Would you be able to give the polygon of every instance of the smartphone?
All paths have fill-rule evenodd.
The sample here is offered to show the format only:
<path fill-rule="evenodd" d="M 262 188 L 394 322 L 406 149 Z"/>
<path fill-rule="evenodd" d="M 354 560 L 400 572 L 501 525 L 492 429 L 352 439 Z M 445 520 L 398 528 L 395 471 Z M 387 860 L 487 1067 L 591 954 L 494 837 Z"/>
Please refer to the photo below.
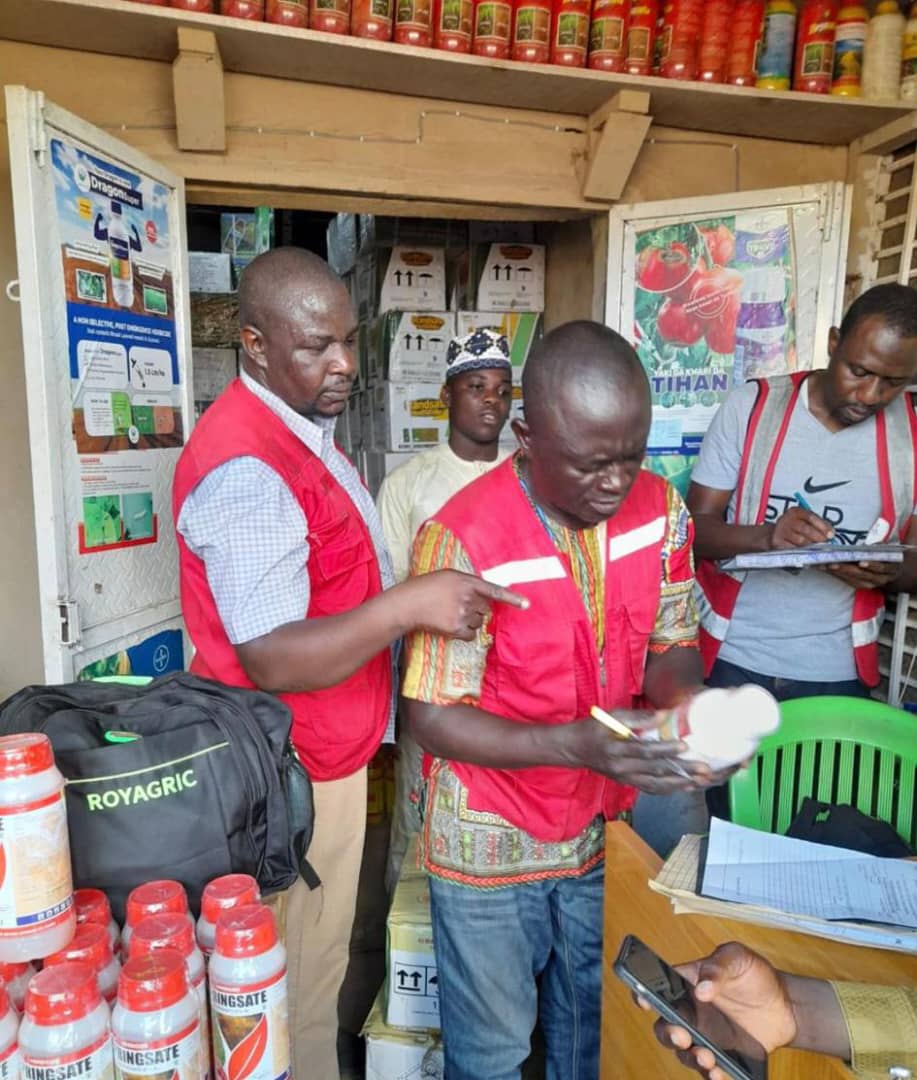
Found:
<path fill-rule="evenodd" d="M 614 972 L 624 983 L 648 1002 L 665 1021 L 680 1025 L 689 1032 L 695 1045 L 705 1047 L 713 1054 L 720 1069 L 734 1080 L 767 1080 L 767 1054 L 763 1047 L 750 1035 L 736 1025 L 714 1006 L 694 999 L 691 984 L 634 936 L 628 935 L 624 939 L 613 967 Z"/>

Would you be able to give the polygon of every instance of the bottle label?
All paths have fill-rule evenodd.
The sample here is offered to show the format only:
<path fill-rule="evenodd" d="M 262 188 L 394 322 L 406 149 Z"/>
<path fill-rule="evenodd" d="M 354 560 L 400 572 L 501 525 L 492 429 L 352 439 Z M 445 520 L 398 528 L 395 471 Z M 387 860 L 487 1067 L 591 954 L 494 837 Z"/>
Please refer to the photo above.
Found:
<path fill-rule="evenodd" d="M 859 85 L 862 75 L 866 27 L 865 23 L 851 23 L 837 27 L 833 65 L 833 80 L 835 84 L 852 86 Z"/>
<path fill-rule="evenodd" d="M 217 984 L 211 978 L 210 993 L 214 1053 L 217 1075 L 228 1080 L 282 1080 L 291 1076 L 291 1064 L 288 1019 L 286 971 L 260 984 L 248 986 L 233 986 Z"/>
<path fill-rule="evenodd" d="M 427 30 L 431 27 L 431 11 L 430 0 L 398 0 L 396 11 L 396 24 L 403 27 L 410 27 Z"/>
<path fill-rule="evenodd" d="M 347 16 L 350 12 L 350 0 L 313 0 L 315 9 L 324 12 L 335 12 Z"/>
<path fill-rule="evenodd" d="M 20 1060 L 17 1043 L 14 1041 L 0 1059 L 0 1080 L 19 1080 L 20 1076 Z"/>
<path fill-rule="evenodd" d="M 812 42 L 804 46 L 801 72 L 804 77 L 821 76 L 830 76 L 833 66 L 833 43 L 823 42 Z"/>
<path fill-rule="evenodd" d="M 595 20 L 592 24 L 590 35 L 590 53 L 607 53 L 617 56 L 622 54 L 624 43 L 624 20 L 620 17 L 605 17 Z"/>
<path fill-rule="evenodd" d="M 791 13 L 774 13 L 766 16 L 763 41 L 758 70 L 758 78 L 789 78 L 791 73 L 796 17 Z"/>
<path fill-rule="evenodd" d="M 515 41 L 521 43 L 529 43 L 546 46 L 550 39 L 550 10 L 546 7 L 538 5 L 520 7 L 516 13 Z"/>
<path fill-rule="evenodd" d="M 164 1075 L 171 1080 L 201 1080 L 203 1052 L 199 1019 L 195 1019 L 192 1023 L 179 1033 L 160 1040 L 145 1042 L 137 1042 L 114 1037 L 114 1064 L 115 1080 L 129 1080 L 133 1077 L 144 1077 Z"/>
<path fill-rule="evenodd" d="M 439 29 L 444 32 L 452 33 L 470 39 L 472 31 L 473 17 L 473 0 L 442 0 Z"/>
<path fill-rule="evenodd" d="M 112 1080 L 112 1051 L 110 1034 L 106 1031 L 95 1043 L 72 1054 L 56 1057 L 42 1057 L 31 1055 L 21 1050 L 21 1080 Z"/>
<path fill-rule="evenodd" d="M 786 324 L 782 323 L 774 326 L 757 328 L 753 326 L 737 327 L 734 360 L 735 376 L 743 381 L 758 377 L 767 377 L 780 373 L 785 367 Z M 750 316 L 740 309 L 739 321 Z M 755 321 L 753 312 L 750 317 L 750 321 Z"/>
<path fill-rule="evenodd" d="M 66 813 L 63 791 L 15 809 L 0 811 L 0 938 L 17 936 L 57 926 L 68 920 L 72 906 L 72 885 Z"/>
<path fill-rule="evenodd" d="M 588 43 L 589 17 L 585 14 L 574 12 L 563 12 L 558 17 L 555 45 L 575 51 L 585 51 Z"/>
<path fill-rule="evenodd" d="M 392 0 L 372 0 L 370 7 L 371 13 L 375 17 L 381 20 L 390 21 L 392 17 Z"/>
<path fill-rule="evenodd" d="M 649 27 L 632 27 L 628 30 L 627 41 L 627 57 L 629 61 L 649 63 L 650 58 L 650 46 L 651 36 Z"/>
<path fill-rule="evenodd" d="M 510 38 L 512 10 L 509 4 L 488 2 L 479 5 L 476 9 L 474 35 L 475 41 L 491 41 L 499 43 L 508 43 Z"/>

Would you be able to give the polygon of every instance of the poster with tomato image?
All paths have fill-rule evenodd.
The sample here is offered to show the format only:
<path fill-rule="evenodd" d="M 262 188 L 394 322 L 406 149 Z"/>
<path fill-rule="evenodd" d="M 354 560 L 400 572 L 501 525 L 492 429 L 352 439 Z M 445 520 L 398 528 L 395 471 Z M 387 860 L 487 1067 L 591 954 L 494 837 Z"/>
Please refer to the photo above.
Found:
<path fill-rule="evenodd" d="M 682 458 L 696 454 L 714 413 L 732 387 L 750 378 L 780 374 L 796 368 L 796 312 L 794 263 L 790 213 L 785 208 L 771 211 L 752 211 L 652 227 L 636 233 L 633 340 L 650 379 L 654 408 L 648 453 Z M 673 461 L 669 465 L 677 471 L 684 465 Z"/>

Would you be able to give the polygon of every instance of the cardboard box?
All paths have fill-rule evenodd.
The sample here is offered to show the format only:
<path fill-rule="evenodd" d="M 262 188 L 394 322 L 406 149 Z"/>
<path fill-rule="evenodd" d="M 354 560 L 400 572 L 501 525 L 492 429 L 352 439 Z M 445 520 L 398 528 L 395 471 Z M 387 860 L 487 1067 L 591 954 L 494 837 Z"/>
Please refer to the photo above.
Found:
<path fill-rule="evenodd" d="M 470 291 L 476 295 L 475 309 L 481 311 L 511 311 L 544 312 L 545 250 L 544 245 L 507 243 L 479 246 L 472 249 L 470 281 L 473 287 Z"/>
<path fill-rule="evenodd" d="M 440 1026 L 438 980 L 430 912 L 429 884 L 425 877 L 420 878 L 403 870 L 395 890 L 387 922 L 386 966 L 387 970 L 385 1019 L 389 1026 L 438 1030 Z"/>
<path fill-rule="evenodd" d="M 229 385 L 238 374 L 238 357 L 236 348 L 196 348 L 192 348 L 192 376 L 194 401 L 199 404 L 208 404 L 214 401 Z"/>
<path fill-rule="evenodd" d="M 455 330 L 455 318 L 452 312 L 390 312 L 380 317 L 375 327 L 376 349 L 375 359 L 376 365 L 370 369 L 371 375 L 397 382 L 418 382 L 442 385 L 445 378 L 447 349 Z"/>
<path fill-rule="evenodd" d="M 405 1080 L 410 1077 L 419 1080 L 442 1080 L 444 1073 L 444 1063 L 441 1039 L 436 1034 L 429 1031 L 412 1031 L 388 1027 L 383 1018 L 384 987 L 377 997 L 366 1021 L 362 1033 L 366 1041 L 366 1080 Z"/>
<path fill-rule="evenodd" d="M 514 371 L 514 382 L 518 382 L 526 360 L 533 346 L 543 335 L 543 316 L 538 312 L 513 312 L 459 311 L 456 315 L 456 336 L 461 337 L 483 327 L 490 328 L 506 336 L 510 349 L 510 356 Z"/>
<path fill-rule="evenodd" d="M 358 215 L 347 213 L 339 213 L 329 221 L 326 233 L 327 261 L 334 271 L 342 276 L 353 270 L 356 265 L 358 250 Z"/>
<path fill-rule="evenodd" d="M 189 292 L 194 293 L 232 293 L 232 277 L 230 257 L 228 253 L 198 252 L 188 252 L 189 272 Z"/>
<path fill-rule="evenodd" d="M 378 311 L 383 314 L 389 311 L 428 312 L 442 312 L 446 307 L 446 270 L 444 249 L 428 246 L 410 246 L 398 245 L 386 251 L 377 250 L 376 256 L 378 265 L 377 278 L 380 282 L 378 298 Z"/>
<path fill-rule="evenodd" d="M 372 449 L 394 451 L 427 449 L 446 441 L 448 434 L 448 411 L 439 398 L 439 387 L 431 384 L 385 382 L 370 388 L 372 419 Z"/>

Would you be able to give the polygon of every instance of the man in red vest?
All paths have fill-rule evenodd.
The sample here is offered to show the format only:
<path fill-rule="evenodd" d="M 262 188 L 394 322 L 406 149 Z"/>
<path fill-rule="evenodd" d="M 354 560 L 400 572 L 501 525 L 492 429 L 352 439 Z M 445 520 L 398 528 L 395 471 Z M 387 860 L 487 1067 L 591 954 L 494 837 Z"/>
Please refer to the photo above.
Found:
<path fill-rule="evenodd" d="M 173 508 L 178 534 L 183 617 L 196 650 L 191 670 L 224 683 L 274 692 L 291 708 L 292 740 L 314 783 L 315 829 L 308 857 L 322 884 L 312 892 L 299 880 L 284 897 L 294 1076 L 336 1079 L 337 998 L 346 968 L 366 819 L 366 765 L 377 750 L 393 711 L 391 645 L 412 629 L 425 628 L 445 635 L 473 638 L 494 600 L 525 603 L 498 586 L 458 573 L 432 575 L 395 586 L 378 514 L 356 471 L 334 444 L 334 421 L 346 406 L 355 374 L 356 322 L 346 287 L 321 258 L 300 249 L 280 248 L 259 257 L 244 272 L 239 290 L 243 372 L 200 419 L 181 456 L 174 477 Z"/>
<path fill-rule="evenodd" d="M 917 382 L 917 292 L 894 283 L 869 289 L 852 304 L 839 327 L 829 331 L 827 368 L 748 383 L 734 391 L 719 410 L 705 438 L 686 500 L 696 523 L 702 649 L 711 686 L 730 686 L 755 681 L 781 699 L 824 694 L 863 695 L 879 681 L 877 640 L 884 613 L 885 589 L 908 591 L 917 583 L 917 560 L 910 554 L 903 565 L 873 562 L 847 563 L 790 574 L 782 570 L 758 570 L 742 574 L 720 572 L 715 561 L 741 553 L 801 546 L 832 540 L 839 545 L 888 540 L 917 543 L 915 463 L 917 459 L 917 420 L 907 387 Z"/>
<path fill-rule="evenodd" d="M 525 595 L 531 604 L 525 613 L 500 605 L 472 642 L 452 643 L 437 633 L 419 632 L 411 638 L 403 690 L 413 736 L 428 751 L 421 842 L 430 888 L 447 1076 L 452 1080 L 512 1080 L 519 1077 L 539 1010 L 547 1046 L 548 1076 L 594 1080 L 598 1077 L 601 979 L 604 821 L 629 809 L 639 789 L 662 794 L 697 789 L 719 778 L 697 764 L 677 774 L 671 761 L 683 744 L 617 738 L 588 716 L 596 704 L 626 721 L 641 700 L 657 708 L 673 705 L 698 690 L 702 679 L 693 602 L 692 525 L 679 495 L 664 480 L 642 469 L 651 416 L 649 385 L 637 355 L 621 336 L 596 323 L 578 322 L 559 327 L 534 348 L 522 376 L 526 420 L 513 423 L 521 449 L 516 455 L 454 496 L 417 535 L 412 571 L 420 574 L 447 567 L 473 573 Z"/>

